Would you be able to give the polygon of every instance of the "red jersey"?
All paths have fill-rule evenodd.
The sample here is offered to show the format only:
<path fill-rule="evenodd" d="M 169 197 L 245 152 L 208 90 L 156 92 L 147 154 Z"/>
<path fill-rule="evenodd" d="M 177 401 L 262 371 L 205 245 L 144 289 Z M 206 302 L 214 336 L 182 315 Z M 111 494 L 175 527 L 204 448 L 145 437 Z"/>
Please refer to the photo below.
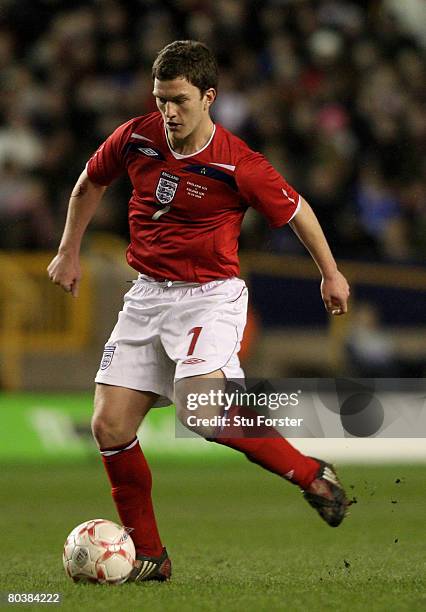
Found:
<path fill-rule="evenodd" d="M 272 227 L 283 226 L 294 216 L 301 198 L 261 154 L 254 152 L 241 140 L 217 123 L 209 142 L 199 151 L 190 155 L 181 155 L 171 150 L 161 113 L 155 112 L 132 120 L 120 126 L 113 132 L 88 161 L 87 168 L 89 179 L 95 183 L 105 186 L 127 171 L 133 186 L 133 192 L 129 204 L 129 219 L 131 242 L 127 250 L 127 262 L 137 271 L 159 280 L 179 280 L 204 283 L 215 279 L 239 276 L 238 243 L 242 219 L 249 205 L 265 215 Z"/>

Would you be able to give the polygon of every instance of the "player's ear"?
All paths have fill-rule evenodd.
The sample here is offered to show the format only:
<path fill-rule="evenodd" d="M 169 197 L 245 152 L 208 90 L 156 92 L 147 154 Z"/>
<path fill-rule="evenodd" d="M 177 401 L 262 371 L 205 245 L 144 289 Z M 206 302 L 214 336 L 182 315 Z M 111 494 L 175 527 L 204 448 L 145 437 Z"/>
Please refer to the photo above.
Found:
<path fill-rule="evenodd" d="M 214 101 L 216 97 L 216 91 L 214 88 L 210 88 L 204 92 L 204 110 L 207 110 L 211 105 Z"/>

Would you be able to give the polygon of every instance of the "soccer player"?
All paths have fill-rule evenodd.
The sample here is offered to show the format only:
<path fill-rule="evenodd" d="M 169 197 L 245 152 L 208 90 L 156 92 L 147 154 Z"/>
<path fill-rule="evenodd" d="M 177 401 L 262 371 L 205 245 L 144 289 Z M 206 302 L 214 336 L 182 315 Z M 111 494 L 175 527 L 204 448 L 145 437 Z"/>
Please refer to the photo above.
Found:
<path fill-rule="evenodd" d="M 321 295 L 328 313 L 338 315 L 346 313 L 350 287 L 338 269 L 320 226 L 310 206 L 260 154 L 252 151 L 244 142 L 211 120 L 210 109 L 216 97 L 218 77 L 216 59 L 204 44 L 194 41 L 176 41 L 166 46 L 155 59 L 152 70 L 153 93 L 159 111 L 132 119 L 117 128 L 91 157 L 72 191 L 65 227 L 58 253 L 47 268 L 51 280 L 76 297 L 80 281 L 79 251 L 82 237 L 109 184 L 126 172 L 134 186 L 128 211 L 131 239 L 127 252 L 128 264 L 140 273 L 124 300 L 124 306 L 105 348 L 96 380 L 95 407 L 92 426 L 112 488 L 112 495 L 123 524 L 131 528 L 138 559 L 131 580 L 167 580 L 171 575 L 171 562 L 159 536 L 151 496 L 151 473 L 136 435 L 140 424 L 160 395 L 175 400 L 179 412 L 186 410 L 181 400 L 201 376 L 214 382 L 244 377 L 237 357 L 246 320 L 247 288 L 239 277 L 238 238 L 245 210 L 251 205 L 265 216 L 273 228 L 289 224 L 315 260 L 322 276 Z M 301 487 L 307 500 L 330 526 L 338 526 L 344 517 L 349 502 L 331 464 L 303 455 L 283 438 L 230 437 L 220 433 L 205 432 L 205 437 L 242 452 L 252 461 Z"/>

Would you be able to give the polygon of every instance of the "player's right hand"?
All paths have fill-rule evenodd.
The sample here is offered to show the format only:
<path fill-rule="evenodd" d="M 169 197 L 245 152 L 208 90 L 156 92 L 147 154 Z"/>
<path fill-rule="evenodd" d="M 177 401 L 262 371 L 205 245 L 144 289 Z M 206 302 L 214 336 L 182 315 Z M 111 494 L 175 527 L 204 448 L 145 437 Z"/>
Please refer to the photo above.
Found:
<path fill-rule="evenodd" d="M 321 294 L 326 309 L 329 314 L 339 316 L 347 313 L 348 307 L 348 301 L 350 293 L 350 288 L 346 279 L 341 272 L 337 270 L 333 276 L 329 277 L 323 277 L 321 284 Z"/>
<path fill-rule="evenodd" d="M 81 272 L 79 259 L 78 255 L 73 255 L 66 253 L 58 253 L 51 261 L 47 268 L 48 275 L 52 282 L 62 287 L 67 292 L 71 293 L 73 297 L 78 297 L 79 287 L 81 277 Z"/>

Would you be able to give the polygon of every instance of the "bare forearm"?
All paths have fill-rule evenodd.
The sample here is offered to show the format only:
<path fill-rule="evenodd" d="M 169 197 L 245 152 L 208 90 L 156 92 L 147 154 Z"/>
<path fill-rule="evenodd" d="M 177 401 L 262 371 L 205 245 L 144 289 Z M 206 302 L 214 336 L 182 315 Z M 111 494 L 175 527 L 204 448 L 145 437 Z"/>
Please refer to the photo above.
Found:
<path fill-rule="evenodd" d="M 321 288 L 321 293 L 323 301 L 327 311 L 333 315 L 341 315 L 346 313 L 348 308 L 348 300 L 350 292 L 349 286 L 346 279 L 338 269 L 336 263 L 320 225 L 313 211 L 306 201 L 302 199 L 300 209 L 294 218 L 290 223 L 291 227 L 308 250 L 316 263 L 322 275 Z"/>
<path fill-rule="evenodd" d="M 81 273 L 79 254 L 82 238 L 89 223 L 95 213 L 106 187 L 99 186 L 90 181 L 85 169 L 80 176 L 71 194 L 65 226 L 58 253 L 48 265 L 47 270 L 50 280 L 74 296 L 78 296 Z"/>
<path fill-rule="evenodd" d="M 290 223 L 293 230 L 312 256 L 323 277 L 331 277 L 337 273 L 337 266 L 321 227 L 312 209 L 306 201 L 302 197 L 301 207 L 297 214 Z"/>
<path fill-rule="evenodd" d="M 80 249 L 82 239 L 85 231 L 90 221 L 93 217 L 95 213 L 106 188 L 91 182 L 88 177 L 85 169 L 80 176 L 72 192 L 69 202 L 67 217 L 64 230 L 59 248 L 59 253 L 70 253 L 77 254 Z"/>

